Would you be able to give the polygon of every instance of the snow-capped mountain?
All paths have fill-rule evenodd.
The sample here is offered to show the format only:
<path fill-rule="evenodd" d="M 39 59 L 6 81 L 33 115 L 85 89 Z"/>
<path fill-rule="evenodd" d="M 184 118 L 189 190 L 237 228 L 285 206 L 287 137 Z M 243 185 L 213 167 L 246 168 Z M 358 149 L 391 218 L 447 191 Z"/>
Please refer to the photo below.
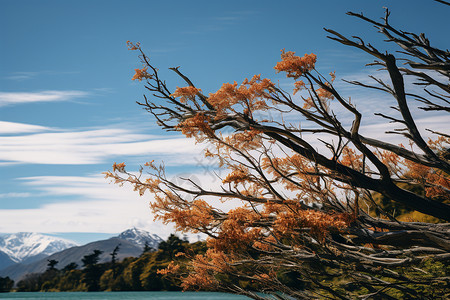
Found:
<path fill-rule="evenodd" d="M 7 255 L 13 262 L 18 263 L 28 261 L 33 258 L 41 258 L 77 245 L 77 244 L 71 241 L 37 233 L 21 232 L 20 233 L 0 235 L 0 251 Z"/>
<path fill-rule="evenodd" d="M 159 243 L 163 241 L 158 235 L 149 233 L 149 232 L 133 227 L 133 228 L 127 230 L 119 234 L 118 238 L 127 240 L 137 245 L 143 246 L 147 243 L 148 246 L 157 250 Z"/>
<path fill-rule="evenodd" d="M 68 264 L 73 262 L 82 267 L 82 258 L 96 250 L 102 251 L 99 262 L 103 263 L 111 260 L 111 252 L 118 246 L 120 246 L 118 253 L 117 259 L 121 260 L 127 257 L 139 257 L 143 252 L 145 243 L 152 248 L 157 249 L 160 242 L 163 241 L 159 236 L 137 228 L 133 228 L 125 231 L 114 237 L 104 240 L 95 241 L 81 246 L 74 246 L 41 258 L 32 262 L 26 261 L 22 263 L 16 263 L 0 269 L 0 277 L 4 277 L 8 276 L 17 282 L 27 274 L 32 273 L 43 273 L 48 267 L 48 260 L 56 260 L 58 263 L 57 268 L 62 268 Z M 0 264 L 2 258 L 0 249 Z M 0 240 L 0 248 L 2 245 Z"/>

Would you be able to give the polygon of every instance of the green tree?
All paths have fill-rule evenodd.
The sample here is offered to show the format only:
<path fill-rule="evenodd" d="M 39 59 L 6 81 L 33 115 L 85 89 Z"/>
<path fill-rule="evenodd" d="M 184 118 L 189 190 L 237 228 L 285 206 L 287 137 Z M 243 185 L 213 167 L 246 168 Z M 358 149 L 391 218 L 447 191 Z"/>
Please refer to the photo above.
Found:
<path fill-rule="evenodd" d="M 99 257 L 103 252 L 96 249 L 90 254 L 84 256 L 82 260 L 84 268 L 83 271 L 82 281 L 86 286 L 87 291 L 96 291 L 100 290 L 99 280 L 102 274 L 102 266 L 98 265 Z"/>
<path fill-rule="evenodd" d="M 58 261 L 57 261 L 53 259 L 51 260 L 46 260 L 48 261 L 47 268 L 48 266 L 48 270 L 56 270 L 55 266 L 58 264 Z"/>
<path fill-rule="evenodd" d="M 155 250 L 151 247 L 150 247 L 148 242 L 146 241 L 144 245 L 143 251 L 142 254 L 146 254 L 145 253 Z"/>
<path fill-rule="evenodd" d="M 187 242 L 182 240 L 177 236 L 174 234 L 170 234 L 170 235 L 166 241 L 162 241 L 159 245 L 158 248 L 172 259 L 178 252 L 182 252 L 185 250 L 185 246 Z"/>
<path fill-rule="evenodd" d="M 140 258 L 133 261 L 129 264 L 127 266 L 124 270 L 122 274 L 123 279 L 125 283 L 125 284 L 129 290 L 138 291 L 143 290 L 143 288 L 141 282 L 140 277 L 151 253 L 146 253 L 148 254 L 142 254 Z"/>
<path fill-rule="evenodd" d="M 99 256 L 103 253 L 103 251 L 95 249 L 91 254 L 83 256 L 82 260 L 83 266 L 83 267 L 87 267 L 91 265 L 95 265 L 97 264 L 99 260 Z"/>
<path fill-rule="evenodd" d="M 74 262 L 72 262 L 68 264 L 61 270 L 65 272 L 77 269 L 78 268 L 78 264 Z"/>
<path fill-rule="evenodd" d="M 8 292 L 11 291 L 11 290 L 14 285 L 14 281 L 8 277 L 0 277 L 0 293 Z"/>
<path fill-rule="evenodd" d="M 22 279 L 17 283 L 17 291 L 20 292 L 36 292 L 41 290 L 42 281 L 41 274 L 33 273 L 29 274 L 28 274 Z"/>
<path fill-rule="evenodd" d="M 87 289 L 86 288 L 82 281 L 83 274 L 82 270 L 70 269 L 72 270 L 67 270 L 61 275 L 57 284 L 56 285 L 56 289 L 60 291 L 84 291 Z"/>
<path fill-rule="evenodd" d="M 143 268 L 139 277 L 141 284 L 142 288 L 147 291 L 174 290 L 180 290 L 179 281 L 178 284 L 174 281 L 158 273 L 158 270 L 165 269 L 170 263 L 174 257 L 173 253 L 174 249 L 180 249 L 180 246 L 173 248 L 169 248 L 164 251 L 160 249 L 156 252 L 149 253 L 146 258 Z M 170 241 L 176 241 L 176 237 L 174 234 L 172 238 L 169 237 Z"/>
<path fill-rule="evenodd" d="M 121 244 L 119 243 L 110 254 L 111 258 L 111 266 L 113 278 L 116 278 L 117 273 L 116 269 L 117 255 Z"/>

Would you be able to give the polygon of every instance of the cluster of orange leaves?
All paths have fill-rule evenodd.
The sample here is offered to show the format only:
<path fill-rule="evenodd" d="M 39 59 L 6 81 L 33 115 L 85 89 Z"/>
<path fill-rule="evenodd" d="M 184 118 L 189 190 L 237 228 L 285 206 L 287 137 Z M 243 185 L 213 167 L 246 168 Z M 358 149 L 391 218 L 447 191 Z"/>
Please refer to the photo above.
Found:
<path fill-rule="evenodd" d="M 140 48 L 140 44 L 139 42 L 135 43 L 132 42 L 128 40 L 126 43 L 128 48 L 128 50 L 139 50 Z"/>
<path fill-rule="evenodd" d="M 326 177 L 320 176 L 320 174 L 324 174 L 328 171 L 325 168 L 315 165 L 309 160 L 298 154 L 294 154 L 283 157 L 274 157 L 270 158 L 266 157 L 262 159 L 262 168 L 274 177 L 272 178 L 283 184 L 285 189 L 291 191 L 297 191 L 296 199 L 304 201 L 309 203 L 317 201 L 323 201 L 326 197 L 326 193 L 333 193 L 334 189 L 332 185 L 333 181 Z M 323 185 L 326 182 L 328 185 L 325 189 Z"/>
<path fill-rule="evenodd" d="M 325 88 L 321 87 L 317 89 L 316 88 L 315 93 L 317 98 L 323 108 L 328 112 L 329 108 L 328 100 L 332 100 L 334 99 L 334 95 L 328 90 Z M 303 108 L 305 109 L 309 109 L 315 106 L 315 104 L 311 97 L 307 97 L 309 98 L 303 98 L 304 102 Z M 327 87 L 331 87 L 330 83 L 326 82 L 325 84 Z M 294 90 L 294 95 L 296 91 L 300 90 L 296 87 Z M 334 80 L 334 77 L 332 77 L 332 80 Z M 331 73 L 329 74 L 333 74 L 335 73 Z"/>
<path fill-rule="evenodd" d="M 141 69 L 135 69 L 135 73 L 133 77 L 132 76 L 132 80 L 137 80 L 141 81 L 144 79 L 151 79 L 152 77 L 152 75 L 147 72 L 148 68 L 146 66 Z M 134 43 L 128 40 L 126 43 L 127 43 L 128 50 L 140 50 L 140 43 Z"/>
<path fill-rule="evenodd" d="M 352 168 L 353 169 L 360 171 L 365 167 L 367 168 L 368 167 L 363 165 L 363 155 L 361 154 L 357 154 L 355 150 L 347 146 L 343 148 L 342 153 L 341 159 L 338 161 L 343 165 L 348 166 Z"/>
<path fill-rule="evenodd" d="M 268 173 L 273 175 L 276 180 L 280 179 L 282 174 L 286 175 L 292 172 L 303 173 L 310 171 L 311 172 L 315 171 L 307 159 L 297 154 L 294 154 L 289 156 L 284 157 L 274 157 L 270 158 L 265 156 L 262 161 L 262 166 Z"/>
<path fill-rule="evenodd" d="M 287 73 L 287 77 L 291 77 L 295 79 L 299 78 L 301 76 L 305 73 L 310 71 L 314 69 L 317 58 L 316 54 L 306 54 L 302 57 L 296 56 L 294 51 L 288 51 L 286 52 L 283 48 L 281 56 L 282 61 L 277 63 L 275 67 L 274 67 L 277 72 L 281 72 L 283 71 Z"/>
<path fill-rule="evenodd" d="M 440 170 L 436 170 L 428 167 L 428 171 L 426 177 L 427 181 L 435 183 L 435 185 L 425 188 L 427 197 L 438 197 L 442 199 L 448 203 L 450 203 L 450 193 L 448 192 L 450 189 L 450 179 L 448 175 L 444 172 Z M 446 160 L 445 156 L 448 155 L 448 151 L 450 143 L 450 138 L 441 136 L 435 140 L 429 139 L 428 144 L 438 155 L 443 156 Z M 415 170 L 420 167 L 416 165 L 410 167 L 411 170 Z"/>
<path fill-rule="evenodd" d="M 115 162 L 112 167 L 113 167 L 113 172 L 121 172 L 121 173 L 125 172 L 125 168 L 126 166 L 124 162 L 120 163 L 119 164 Z"/>
<path fill-rule="evenodd" d="M 396 173 L 401 170 L 401 157 L 396 154 L 392 152 L 388 151 L 381 151 L 378 156 L 382 163 L 386 165 L 391 172 L 392 173 Z"/>
<path fill-rule="evenodd" d="M 193 86 L 188 86 L 186 87 L 177 87 L 175 91 L 171 96 L 177 98 L 179 97 L 181 103 L 185 103 L 189 100 L 194 100 L 196 95 L 201 92 L 201 89 L 198 89 Z"/>
<path fill-rule="evenodd" d="M 231 257 L 223 252 L 212 249 L 208 249 L 204 255 L 198 254 L 191 258 L 191 262 L 188 271 L 188 275 L 184 277 L 183 271 L 179 264 L 172 261 L 165 269 L 161 269 L 157 271 L 158 274 L 174 276 L 180 276 L 182 279 L 181 287 L 185 290 L 199 290 L 206 291 L 208 290 L 217 291 L 220 285 L 219 281 L 216 279 L 215 275 L 219 273 L 224 273 L 231 270 L 230 264 L 234 261 Z"/>
<path fill-rule="evenodd" d="M 444 172 L 430 167 L 424 166 L 408 160 L 404 160 L 404 162 L 407 167 L 408 171 L 404 173 L 404 177 L 418 183 L 423 184 L 426 192 L 426 197 L 431 198 L 439 198 L 447 202 L 450 202 L 450 193 L 448 192 L 450 189 L 450 179 L 448 175 Z"/>
<path fill-rule="evenodd" d="M 294 243 L 292 246 L 301 247 L 301 243 L 295 246 L 295 243 L 299 238 L 303 229 L 307 229 L 312 236 L 313 236 L 322 243 L 330 232 L 338 232 L 345 229 L 352 220 L 350 215 L 344 214 L 327 213 L 310 209 L 301 208 L 298 201 L 288 200 L 283 203 L 273 203 L 269 201 L 264 205 L 264 209 L 258 213 L 251 209 L 246 207 L 239 207 L 228 212 L 227 217 L 220 226 L 220 231 L 217 238 L 208 240 L 208 247 L 219 251 L 223 251 L 229 253 L 239 253 L 247 250 L 252 247 L 262 248 L 262 245 L 268 245 L 274 243 L 274 241 L 287 238 Z M 269 236 L 266 226 L 271 228 Z"/>
<path fill-rule="evenodd" d="M 193 201 L 188 205 L 173 205 L 175 201 L 171 201 L 169 194 L 165 201 L 154 201 L 150 206 L 155 213 L 155 219 L 159 219 L 163 221 L 164 224 L 173 223 L 177 231 L 184 231 L 199 232 L 199 230 L 205 230 L 211 227 L 215 222 L 212 212 L 213 210 L 211 206 L 206 201 L 199 199 Z M 160 213 L 169 209 L 170 211 L 163 214 Z"/>
<path fill-rule="evenodd" d="M 219 118 L 228 110 L 233 110 L 233 106 L 240 103 L 244 108 L 244 113 L 248 114 L 257 110 L 264 110 L 268 107 L 264 99 L 268 97 L 268 94 L 275 85 L 267 78 L 261 79 L 259 75 L 254 75 L 251 80 L 245 79 L 240 86 L 236 81 L 232 84 L 228 83 L 224 83 L 220 89 L 217 92 L 209 94 L 208 101 L 217 111 L 217 117 Z"/>
<path fill-rule="evenodd" d="M 262 214 L 268 216 L 276 214 L 276 219 L 272 227 L 274 235 L 278 238 L 287 237 L 294 241 L 298 238 L 295 237 L 299 234 L 299 229 L 306 228 L 310 230 L 310 234 L 322 242 L 324 241 L 326 236 L 331 232 L 338 232 L 347 228 L 352 220 L 352 216 L 345 214 L 327 213 L 310 209 L 302 209 L 298 202 L 292 200 L 282 204 L 267 203 Z"/>
<path fill-rule="evenodd" d="M 145 67 L 141 69 L 135 69 L 135 73 L 133 77 L 132 76 L 132 80 L 137 80 L 142 81 L 144 79 L 151 79 L 152 77 L 152 75 L 147 72 L 148 67 Z"/>
<path fill-rule="evenodd" d="M 327 100 L 331 100 L 335 97 L 334 96 L 331 92 L 324 88 L 320 88 L 316 90 L 317 95 L 322 101 Z M 329 83 L 325 83 L 326 86 L 330 87 L 330 85 Z"/>
<path fill-rule="evenodd" d="M 446 173 L 440 170 L 402 158 L 398 155 L 390 151 L 380 151 L 377 155 L 381 162 L 386 166 L 392 175 L 401 180 L 407 180 L 408 183 L 421 185 L 425 191 L 425 196 L 429 198 L 438 198 L 448 202 L 450 202 L 450 196 L 448 192 L 450 189 L 450 178 Z M 355 150 L 349 147 L 345 147 L 342 152 L 342 156 L 339 162 L 356 170 L 361 171 L 365 167 L 366 172 L 371 170 L 368 165 L 363 166 L 363 154 L 357 154 Z M 446 138 L 441 137 L 436 140 L 430 140 L 429 143 L 430 147 L 438 153 L 442 153 L 447 148 L 443 145 L 450 142 L 450 140 Z"/>
<path fill-rule="evenodd" d="M 221 224 L 218 237 L 208 239 L 208 252 L 204 255 L 196 255 L 191 262 L 188 275 L 184 277 L 182 285 L 184 289 L 211 290 L 217 289 L 220 284 L 215 275 L 229 272 L 234 262 L 239 260 L 239 253 L 244 253 L 250 248 L 265 250 L 273 250 L 273 245 L 276 245 L 278 240 L 288 238 L 292 243 L 297 242 L 300 228 L 308 228 L 313 236 L 319 241 L 324 241 L 326 235 L 331 231 L 339 231 L 345 229 L 351 220 L 350 216 L 343 214 L 328 214 L 318 211 L 301 209 L 296 201 L 291 201 L 290 203 L 280 204 L 267 203 L 263 212 L 259 213 L 244 207 L 239 207 L 228 212 L 227 217 Z M 264 234 L 265 230 L 261 227 L 255 226 L 258 222 L 267 221 L 276 214 L 276 219 L 272 224 L 272 230 L 270 235 Z M 180 269 L 177 265 L 172 264 L 164 270 L 159 271 L 159 273 L 177 275 Z M 260 274 L 262 280 L 267 278 L 268 274 Z M 290 245 L 301 249 L 301 242 L 297 245 Z"/>
<path fill-rule="evenodd" d="M 219 232 L 217 238 L 211 239 L 208 240 L 208 247 L 220 251 L 225 251 L 229 253 L 235 253 L 244 251 L 250 247 L 253 243 L 260 235 L 262 228 L 254 227 L 254 223 L 262 218 L 257 213 L 245 207 L 239 207 L 229 211 L 225 220 L 221 223 Z"/>
<path fill-rule="evenodd" d="M 223 184 L 232 183 L 236 185 L 240 183 L 248 182 L 249 181 L 249 177 L 250 175 L 248 171 L 245 167 L 240 166 L 240 168 L 238 168 L 227 175 L 222 181 Z"/>
<path fill-rule="evenodd" d="M 192 117 L 185 120 L 181 122 L 176 126 L 177 130 L 181 131 L 185 136 L 189 138 L 194 137 L 197 139 L 197 142 L 202 142 L 205 137 L 210 137 L 214 135 L 214 133 L 209 124 L 210 122 L 209 118 L 205 114 L 200 112 Z"/>
<path fill-rule="evenodd" d="M 191 271 L 187 277 L 183 278 L 182 287 L 183 289 L 208 290 L 217 290 L 220 284 L 215 275 L 218 273 L 227 273 L 231 269 L 230 265 L 233 261 L 233 258 L 229 255 L 227 255 L 223 252 L 212 249 L 208 249 L 205 255 L 196 255 L 191 263 Z"/>
<path fill-rule="evenodd" d="M 294 95 L 298 92 L 304 89 L 306 89 L 306 87 L 305 83 L 301 80 L 294 82 L 294 86 L 293 95 Z"/>
<path fill-rule="evenodd" d="M 261 79 L 259 75 L 255 75 L 251 80 L 245 79 L 240 86 L 236 81 L 232 84 L 228 83 L 224 83 L 218 91 L 214 93 L 210 93 L 207 101 L 213 106 L 216 111 L 216 119 L 218 119 L 225 115 L 227 111 L 235 111 L 233 107 L 237 104 L 239 104 L 244 108 L 243 112 L 250 115 L 252 111 L 268 109 L 265 100 L 268 96 L 268 94 L 274 86 L 272 82 L 268 79 Z M 179 98 L 181 103 L 185 103 L 189 99 L 193 100 L 193 99 L 201 90 L 191 86 L 186 87 L 177 87 L 176 91 L 171 96 Z"/>
<path fill-rule="evenodd" d="M 180 270 L 180 265 L 176 264 L 172 261 L 165 269 L 161 269 L 157 270 L 157 274 L 166 275 L 173 274 L 177 274 Z"/>
<path fill-rule="evenodd" d="M 262 143 L 261 136 L 262 132 L 258 130 L 253 129 L 249 130 L 245 130 L 241 132 L 237 132 L 223 138 L 223 141 L 227 144 L 236 149 L 245 150 L 251 149 L 255 149 L 261 147 Z"/>
<path fill-rule="evenodd" d="M 425 197 L 439 199 L 450 204 L 450 195 L 447 190 L 450 190 L 450 179 L 448 175 L 441 170 L 426 166 L 401 157 L 395 153 L 388 151 L 381 151 L 378 156 L 382 163 L 387 166 L 391 174 L 402 180 L 406 180 L 409 184 L 419 184 L 425 189 Z M 444 154 L 450 143 L 450 139 L 445 137 L 440 137 L 435 140 L 429 139 L 428 144 L 433 151 L 440 155 Z M 363 164 L 361 160 L 362 155 L 355 155 L 345 160 L 354 167 L 355 162 L 359 165 Z"/>
<path fill-rule="evenodd" d="M 448 175 L 441 170 L 430 167 L 402 158 L 398 155 L 392 152 L 384 151 L 378 155 L 383 163 L 387 166 L 391 173 L 396 175 L 399 178 L 407 181 L 412 184 L 418 184 L 424 187 L 426 197 L 431 198 L 439 199 L 450 204 L 450 195 L 447 190 L 450 190 L 450 179 Z M 435 140 L 429 139 L 428 146 L 439 155 L 443 155 L 450 144 L 450 139 L 445 137 L 440 137 Z"/>

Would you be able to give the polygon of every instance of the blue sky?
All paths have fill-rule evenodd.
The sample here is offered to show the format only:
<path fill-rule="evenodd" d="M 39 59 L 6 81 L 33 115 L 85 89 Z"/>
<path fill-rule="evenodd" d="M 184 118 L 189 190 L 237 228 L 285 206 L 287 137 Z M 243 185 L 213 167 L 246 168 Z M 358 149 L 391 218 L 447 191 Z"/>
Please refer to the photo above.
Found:
<path fill-rule="evenodd" d="M 283 76 L 274 72 L 273 67 L 279 59 L 280 49 L 285 48 L 301 54 L 315 52 L 318 56 L 317 68 L 325 73 L 335 71 L 339 78 L 360 78 L 372 72 L 363 66 L 371 60 L 368 56 L 327 39 L 323 27 L 331 28 L 349 36 L 358 34 L 382 49 L 389 49 L 371 26 L 345 15 L 346 11 L 362 12 L 369 17 L 378 18 L 383 16 L 383 6 L 391 8 L 391 23 L 411 32 L 425 32 L 435 45 L 448 49 L 448 8 L 430 0 L 366 1 L 139 1 L 55 1 L 0 0 L 0 233 L 27 231 L 50 233 L 84 242 L 118 233 L 135 225 L 165 237 L 174 229 L 153 221 L 148 206 L 149 195 L 141 198 L 127 188 L 118 188 L 104 180 L 101 173 L 111 168 L 112 163 L 126 161 L 132 170 L 148 160 L 164 161 L 170 174 L 194 174 L 202 180 L 210 180 L 212 164 L 201 159 L 202 147 L 173 133 L 169 134 L 158 128 L 151 116 L 135 104 L 145 91 L 142 84 L 131 81 L 135 68 L 141 68 L 136 52 L 126 50 L 126 40 L 139 41 L 172 88 L 183 84 L 166 69 L 178 65 L 204 92 L 214 92 L 225 82 L 240 81 L 255 74 L 285 83 Z M 343 90 L 371 113 L 379 104 L 366 93 L 342 86 Z M 366 130 L 381 131 L 376 119 L 368 117 Z M 434 120 L 424 119 L 424 123 L 431 124 Z"/>

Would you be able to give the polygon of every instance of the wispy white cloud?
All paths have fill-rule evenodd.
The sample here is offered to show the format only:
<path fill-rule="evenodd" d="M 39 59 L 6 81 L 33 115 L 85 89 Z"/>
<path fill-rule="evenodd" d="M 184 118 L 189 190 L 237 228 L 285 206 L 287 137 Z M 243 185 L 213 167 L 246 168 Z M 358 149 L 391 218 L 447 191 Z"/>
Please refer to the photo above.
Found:
<path fill-rule="evenodd" d="M 65 101 L 86 96 L 90 93 L 84 91 L 68 90 L 63 91 L 51 90 L 46 91 L 34 92 L 0 92 L 0 107 L 3 106 L 20 104 L 38 102 L 48 102 Z"/>
<path fill-rule="evenodd" d="M 226 29 L 230 26 L 237 24 L 252 15 L 258 14 L 259 12 L 255 10 L 244 10 L 240 11 L 235 11 L 221 12 L 221 15 L 211 16 L 203 21 L 206 21 L 202 25 L 198 27 L 184 32 L 186 34 L 201 34 L 222 31 Z"/>
<path fill-rule="evenodd" d="M 42 75 L 60 75 L 75 74 L 79 72 L 73 71 L 58 71 L 44 70 L 42 71 L 20 71 L 11 73 L 11 75 L 6 76 L 3 78 L 11 80 L 20 81 L 36 78 L 35 77 Z"/>
<path fill-rule="evenodd" d="M 119 232 L 132 226 L 136 226 L 148 229 L 155 233 L 165 236 L 172 230 L 154 222 L 147 201 L 141 197 L 128 186 L 121 187 L 110 184 L 101 176 L 90 176 L 86 177 L 76 176 L 43 176 L 37 177 L 22 178 L 25 184 L 49 196 L 57 196 L 63 198 L 69 196 L 75 196 L 78 200 L 72 201 L 63 201 L 44 205 L 38 208 L 30 209 L 10 209 L 0 210 L 0 232 L 34 231 L 39 232 L 102 232 L 106 233 Z"/>
<path fill-rule="evenodd" d="M 38 75 L 40 73 L 38 72 L 14 72 L 13 74 L 6 77 L 5 77 L 6 79 L 15 80 L 24 80 L 32 78 Z"/>
<path fill-rule="evenodd" d="M 385 131 L 393 131 L 396 129 L 403 128 L 402 124 L 396 124 L 384 122 L 385 123 L 379 123 L 362 126 L 360 131 L 362 135 L 373 138 L 377 139 L 397 145 L 401 144 L 408 145 L 409 141 L 407 138 L 399 134 L 386 134 Z M 449 129 L 447 128 L 443 128 L 443 124 L 450 124 L 450 118 L 446 115 L 436 115 L 434 116 L 425 116 L 420 118 L 416 118 L 415 122 L 418 129 L 424 139 L 427 140 L 428 138 L 435 139 L 438 137 L 429 131 L 428 129 L 450 134 Z"/>
<path fill-rule="evenodd" d="M 31 196 L 33 194 L 26 192 L 12 192 L 8 193 L 2 193 L 0 194 L 0 198 L 26 198 Z"/>
<path fill-rule="evenodd" d="M 36 125 L 12 122 L 0 121 L 0 134 L 24 133 L 39 132 L 47 131 L 51 129 L 48 127 Z"/>
<path fill-rule="evenodd" d="M 220 17 L 216 17 L 213 19 L 220 21 L 234 21 L 239 20 L 239 17 L 237 16 L 224 16 Z"/>
<path fill-rule="evenodd" d="M 133 226 L 145 229 L 164 238 L 175 231 L 173 227 L 154 220 L 154 216 L 151 211 L 148 204 L 153 198 L 151 194 L 147 193 L 141 198 L 130 185 L 119 186 L 112 184 L 101 175 L 92 175 L 88 176 L 45 176 L 27 177 L 19 179 L 25 187 L 41 195 L 67 200 L 43 205 L 37 208 L 9 209 L 0 210 L 0 232 L 8 232 L 31 231 L 47 233 L 52 232 L 86 232 L 117 233 Z M 220 182 L 211 180 L 210 174 L 199 174 L 181 175 L 185 177 L 189 177 L 206 188 Z"/>
<path fill-rule="evenodd" d="M 78 232 L 118 233 L 133 226 L 145 229 L 164 238 L 175 231 L 172 225 L 165 225 L 158 221 L 154 221 L 154 216 L 149 207 L 149 202 L 153 200 L 153 195 L 147 191 L 142 197 L 127 183 L 122 186 L 111 184 L 102 175 L 88 175 L 86 176 L 39 176 L 19 178 L 19 182 L 34 194 L 57 199 L 66 199 L 55 203 L 46 204 L 36 208 L 12 209 L 0 209 L 0 232 L 8 232 L 31 231 L 47 233 L 57 232 L 61 233 Z M 187 188 L 193 185 L 179 178 L 188 178 L 206 190 L 217 190 L 222 182 L 215 175 L 199 168 L 196 173 L 167 174 L 169 180 Z M 239 205 L 243 205 L 241 201 L 229 201 L 223 202 L 218 199 L 203 198 L 214 206 L 224 211 L 228 211 Z M 195 240 L 197 235 L 189 235 Z"/>
<path fill-rule="evenodd" d="M 200 153 L 201 148 L 192 141 L 183 137 L 173 138 L 135 133 L 132 129 L 122 129 L 112 128 L 74 131 L 65 131 L 25 124 L 5 122 L 7 126 L 4 133 L 17 131 L 47 130 L 47 132 L 40 132 L 32 134 L 8 136 L 0 136 L 0 161 L 4 163 L 59 164 L 77 165 L 82 164 L 95 164 L 109 162 L 114 157 L 120 157 L 124 159 L 134 156 L 154 155 L 160 157 L 170 157 L 175 160 L 170 163 L 183 165 L 189 163 L 194 163 L 193 157 Z"/>

